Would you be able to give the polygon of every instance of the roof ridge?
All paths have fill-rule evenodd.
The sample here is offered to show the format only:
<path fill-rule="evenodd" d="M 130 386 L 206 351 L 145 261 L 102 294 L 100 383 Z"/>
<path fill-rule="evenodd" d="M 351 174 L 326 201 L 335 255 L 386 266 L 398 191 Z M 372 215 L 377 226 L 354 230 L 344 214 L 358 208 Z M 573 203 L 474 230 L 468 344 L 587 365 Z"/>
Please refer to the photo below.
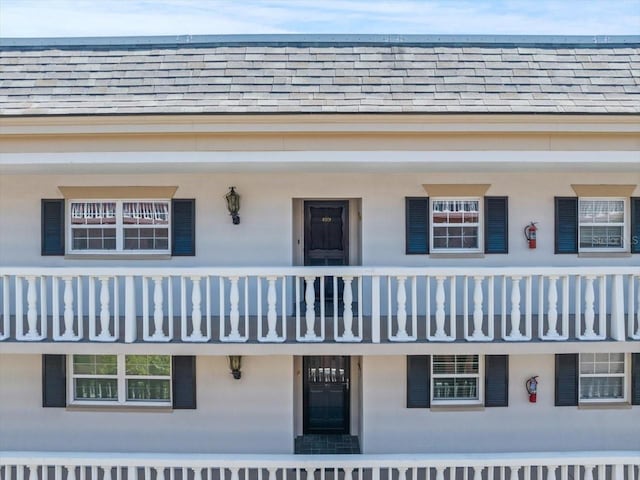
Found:
<path fill-rule="evenodd" d="M 640 35 L 470 35 L 370 34 L 242 34 L 240 35 L 191 35 L 84 37 L 0 38 L 0 49 L 19 49 L 75 48 L 80 47 L 101 49 L 114 47 L 147 48 L 156 46 L 167 47 L 196 47 L 261 45 L 268 46 L 421 46 L 437 45 L 442 46 L 527 46 L 550 47 L 564 46 L 596 48 L 640 45 Z"/>

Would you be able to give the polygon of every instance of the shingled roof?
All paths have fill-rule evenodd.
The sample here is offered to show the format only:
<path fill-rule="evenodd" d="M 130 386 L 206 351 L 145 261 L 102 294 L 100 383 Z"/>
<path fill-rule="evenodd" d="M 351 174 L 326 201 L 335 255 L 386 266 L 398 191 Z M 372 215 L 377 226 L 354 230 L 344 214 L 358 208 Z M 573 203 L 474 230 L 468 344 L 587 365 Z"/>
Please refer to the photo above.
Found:
<path fill-rule="evenodd" d="M 174 37 L 67 39 L 5 39 L 0 42 L 0 116 L 129 114 L 339 113 L 538 113 L 619 114 L 640 113 L 640 37 L 417 37 L 350 36 L 332 37 L 261 36 L 233 37 Z"/>

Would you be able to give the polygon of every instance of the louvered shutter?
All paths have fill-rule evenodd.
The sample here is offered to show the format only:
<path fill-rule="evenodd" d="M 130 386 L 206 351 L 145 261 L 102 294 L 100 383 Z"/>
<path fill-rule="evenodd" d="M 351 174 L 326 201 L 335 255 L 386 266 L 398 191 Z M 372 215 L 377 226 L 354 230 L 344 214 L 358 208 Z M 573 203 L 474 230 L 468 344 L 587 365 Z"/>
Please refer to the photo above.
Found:
<path fill-rule="evenodd" d="M 407 356 L 407 408 L 426 408 L 430 407 L 430 356 L 426 355 L 414 355 L 412 356 Z"/>
<path fill-rule="evenodd" d="M 172 356 L 172 376 L 173 398 L 173 409 L 196 409 L 196 356 Z"/>
<path fill-rule="evenodd" d="M 66 355 L 42 355 L 42 403 L 43 407 L 66 407 Z"/>
<path fill-rule="evenodd" d="M 578 406 L 578 372 L 579 354 L 556 354 L 555 359 L 555 406 Z"/>
<path fill-rule="evenodd" d="M 508 253 L 508 197 L 485 197 L 485 209 L 484 213 L 485 219 L 485 253 L 490 254 L 504 254 Z"/>
<path fill-rule="evenodd" d="M 555 254 L 565 254 L 578 253 L 578 197 L 555 197 Z"/>
<path fill-rule="evenodd" d="M 406 254 L 429 254 L 429 199 L 426 197 L 407 197 L 405 200 L 405 211 L 406 233 L 405 237 L 406 243 Z"/>
<path fill-rule="evenodd" d="M 630 221 L 631 229 L 631 253 L 640 253 L 640 197 L 632 197 L 631 200 L 631 223 Z"/>
<path fill-rule="evenodd" d="M 509 373 L 508 368 L 509 355 L 487 355 L 485 358 L 485 407 L 508 407 L 508 377 Z"/>
<path fill-rule="evenodd" d="M 195 256 L 195 199 L 172 199 L 172 256 Z"/>
<path fill-rule="evenodd" d="M 632 379 L 631 400 L 632 405 L 640 405 L 640 353 L 632 353 L 632 364 L 631 371 Z"/>
<path fill-rule="evenodd" d="M 65 225 L 65 203 L 64 199 L 41 199 L 41 256 L 56 256 L 65 254 L 65 243 L 64 239 Z"/>

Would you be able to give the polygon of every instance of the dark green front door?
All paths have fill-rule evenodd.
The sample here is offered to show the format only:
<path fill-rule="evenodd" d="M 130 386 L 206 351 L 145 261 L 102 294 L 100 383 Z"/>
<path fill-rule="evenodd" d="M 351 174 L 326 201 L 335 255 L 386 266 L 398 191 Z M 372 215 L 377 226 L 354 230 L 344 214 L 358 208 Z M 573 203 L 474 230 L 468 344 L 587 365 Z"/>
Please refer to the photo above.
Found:
<path fill-rule="evenodd" d="M 304 373 L 303 386 L 304 434 L 323 433 L 349 434 L 349 395 L 350 373 L 349 367 L 350 357 L 346 356 L 309 356 L 303 358 L 303 369 Z"/>

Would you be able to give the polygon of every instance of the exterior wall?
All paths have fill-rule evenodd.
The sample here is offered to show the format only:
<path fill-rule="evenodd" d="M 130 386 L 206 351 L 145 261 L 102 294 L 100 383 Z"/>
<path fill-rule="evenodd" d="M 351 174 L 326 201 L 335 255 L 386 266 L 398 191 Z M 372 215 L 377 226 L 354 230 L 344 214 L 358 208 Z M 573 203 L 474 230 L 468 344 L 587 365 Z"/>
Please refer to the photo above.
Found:
<path fill-rule="evenodd" d="M 161 175 L 0 175 L 0 266 L 57 266 L 122 265 L 124 260 L 95 260 L 40 256 L 40 198 L 60 198 L 59 185 L 105 186 L 128 185 L 178 185 L 176 198 L 196 198 L 196 256 L 159 260 L 126 260 L 127 266 L 286 266 L 292 264 L 294 257 L 293 198 L 361 198 L 361 264 L 366 265 L 403 266 L 499 266 L 514 265 L 559 266 L 582 265 L 621 266 L 640 265 L 640 256 L 616 258 L 579 258 L 574 255 L 554 255 L 554 196 L 576 196 L 570 184 L 640 184 L 640 173 L 522 173 L 431 173 L 393 174 L 353 173 L 314 174 L 308 173 L 216 174 L 212 173 Z M 437 258 L 420 255 L 408 256 L 404 254 L 404 197 L 426 195 L 422 185 L 435 183 L 491 183 L 487 195 L 509 196 L 509 255 L 489 255 L 484 258 Z M 223 198 L 230 185 L 235 185 L 242 197 L 241 226 L 232 225 Z M 527 250 L 521 229 L 531 221 L 538 221 L 538 250 Z M 254 248 L 259 238 L 261 249 Z"/>
<path fill-rule="evenodd" d="M 509 359 L 509 407 L 487 408 L 479 410 L 438 411 L 418 408 L 406 409 L 406 356 L 363 356 L 363 408 L 364 416 L 363 453 L 410 453 L 425 452 L 442 453 L 522 451 L 611 450 L 639 450 L 638 426 L 640 422 L 640 406 L 605 407 L 594 409 L 554 406 L 554 355 L 511 355 Z M 538 402 L 530 405 L 524 386 L 525 380 L 534 374 L 539 376 Z"/>
<path fill-rule="evenodd" d="M 0 355 L 0 450 L 169 452 L 174 453 L 293 453 L 293 359 L 289 356 L 243 357 L 243 378 L 237 382 L 230 376 L 226 356 L 197 356 L 197 409 L 155 412 L 136 409 L 114 410 L 47 408 L 41 407 L 41 355 Z"/>

